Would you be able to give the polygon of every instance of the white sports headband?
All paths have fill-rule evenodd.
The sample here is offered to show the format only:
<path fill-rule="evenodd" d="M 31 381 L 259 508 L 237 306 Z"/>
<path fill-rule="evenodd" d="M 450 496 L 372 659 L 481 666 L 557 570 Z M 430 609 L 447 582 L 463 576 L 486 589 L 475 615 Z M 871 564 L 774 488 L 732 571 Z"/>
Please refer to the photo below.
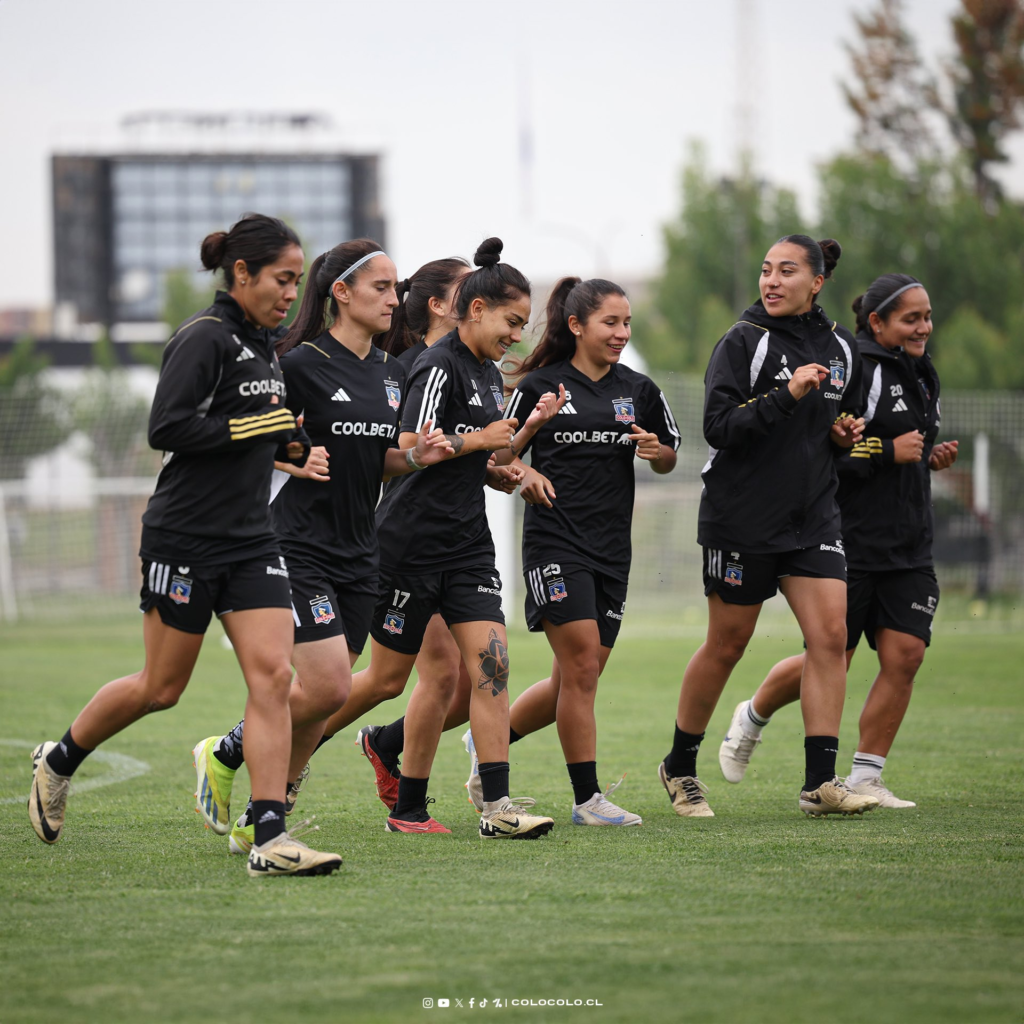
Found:
<path fill-rule="evenodd" d="M 924 286 L 919 282 L 913 282 L 896 290 L 887 298 L 871 311 L 876 313 L 891 302 L 900 295 L 910 289 Z"/>
<path fill-rule="evenodd" d="M 381 249 L 370 253 L 360 259 L 353 264 L 333 281 L 329 291 L 333 291 L 334 285 L 343 280 L 364 264 L 373 258 L 380 255 L 386 255 Z"/>

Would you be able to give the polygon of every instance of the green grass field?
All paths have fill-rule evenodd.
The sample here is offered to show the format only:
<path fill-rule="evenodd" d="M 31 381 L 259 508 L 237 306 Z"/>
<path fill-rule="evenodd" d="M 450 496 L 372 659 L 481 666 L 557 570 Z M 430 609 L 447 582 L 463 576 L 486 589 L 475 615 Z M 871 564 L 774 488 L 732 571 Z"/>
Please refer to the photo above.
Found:
<path fill-rule="evenodd" d="M 758 638 L 736 674 L 710 727 L 700 765 L 716 818 L 684 821 L 672 813 L 655 771 L 670 742 L 680 673 L 697 640 L 669 636 L 621 639 L 598 695 L 602 784 L 629 772 L 615 798 L 645 818 L 638 830 L 584 829 L 570 825 L 571 794 L 553 728 L 512 747 L 513 792 L 533 795 L 557 820 L 552 835 L 536 843 L 481 843 L 463 787 L 468 762 L 455 731 L 443 737 L 432 781 L 436 816 L 454 830 L 450 837 L 386 834 L 369 767 L 352 746 L 354 728 L 318 753 L 299 807 L 323 824 L 314 845 L 343 853 L 345 866 L 331 878 L 249 881 L 241 860 L 193 814 L 191 748 L 198 738 L 234 725 L 244 701 L 234 657 L 211 636 L 187 694 L 175 710 L 147 719 L 109 743 L 109 752 L 148 763 L 148 773 L 71 796 L 64 839 L 52 849 L 35 839 L 20 799 L 28 789 L 30 745 L 60 734 L 98 685 L 141 664 L 141 632 L 137 617 L 111 623 L 31 625 L 0 630 L 0 851 L 0 1023 L 234 1020 L 331 1021 L 527 1020 L 532 1021 L 1023 1021 L 1024 1015 L 1023 640 L 1018 635 L 966 636 L 948 627 L 931 648 L 885 778 L 896 791 L 919 801 L 917 810 L 876 812 L 863 819 L 806 819 L 795 808 L 802 775 L 802 729 L 796 708 L 778 714 L 741 787 L 722 782 L 715 753 L 733 706 L 750 693 L 772 661 L 798 647 L 792 633 Z M 847 771 L 873 662 L 865 646 L 853 663 L 841 741 L 841 771 Z M 547 671 L 548 653 L 541 637 L 512 632 L 513 694 Z M 597 999 L 599 1007 L 493 1007 L 493 999 Z M 99 782 L 119 767 L 92 759 L 78 777 Z M 398 701 L 379 709 L 373 720 L 387 721 L 402 709 Z M 451 998 L 451 1007 L 422 1008 L 427 998 Z"/>

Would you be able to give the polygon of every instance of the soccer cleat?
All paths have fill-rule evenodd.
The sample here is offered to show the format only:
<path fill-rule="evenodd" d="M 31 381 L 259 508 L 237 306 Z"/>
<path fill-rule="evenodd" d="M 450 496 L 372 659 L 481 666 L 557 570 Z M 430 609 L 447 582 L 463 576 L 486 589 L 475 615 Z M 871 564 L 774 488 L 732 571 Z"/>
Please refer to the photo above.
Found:
<path fill-rule="evenodd" d="M 384 726 L 364 726 L 357 734 L 355 743 L 374 768 L 377 795 L 389 811 L 393 811 L 398 798 L 399 773 L 398 772 L 399 763 L 396 759 L 392 765 L 385 761 L 375 746 L 373 740 L 377 733 Z"/>
<path fill-rule="evenodd" d="M 707 802 L 705 795 L 709 789 L 695 777 L 669 777 L 663 762 L 659 765 L 659 777 L 668 794 L 674 810 L 678 815 L 686 817 L 714 817 L 714 813 Z"/>
<path fill-rule="evenodd" d="M 249 817 L 249 809 L 247 808 L 245 813 L 236 820 L 229 837 L 229 854 L 235 854 L 248 855 L 253 848 L 255 828 Z"/>
<path fill-rule="evenodd" d="M 799 799 L 799 807 L 806 815 L 817 817 L 833 814 L 851 815 L 862 814 L 879 806 L 880 802 L 876 796 L 856 793 L 847 788 L 841 779 L 834 777 L 830 782 L 825 782 L 813 791 L 802 790 Z"/>
<path fill-rule="evenodd" d="M 468 799 L 480 813 L 483 809 L 483 791 L 479 773 L 479 762 L 470 728 L 461 738 L 471 759 L 471 770 L 468 780 L 464 785 L 468 792 Z"/>
<path fill-rule="evenodd" d="M 309 776 L 310 770 L 310 765 L 308 761 L 299 776 L 294 782 L 289 782 L 286 790 L 285 807 L 285 811 L 286 815 L 292 815 L 299 795 Z"/>
<path fill-rule="evenodd" d="M 743 779 L 753 752 L 762 740 L 761 734 L 751 734 L 743 726 L 750 700 L 739 703 L 734 711 L 730 725 L 719 751 L 719 761 L 722 773 L 727 782 L 738 783 Z"/>
<path fill-rule="evenodd" d="M 553 818 L 528 814 L 525 804 L 516 804 L 507 798 L 498 809 L 489 814 L 482 811 L 479 826 L 480 838 L 535 839 L 548 833 L 554 826 Z"/>
<path fill-rule="evenodd" d="M 32 753 L 33 769 L 32 783 L 28 803 L 29 818 L 34 829 L 41 840 L 48 844 L 55 844 L 61 837 L 71 777 L 60 776 L 53 772 L 46 763 L 45 758 L 58 743 L 46 741 L 35 748 Z"/>
<path fill-rule="evenodd" d="M 330 874 L 342 866 L 342 858 L 337 854 L 314 851 L 296 837 L 311 829 L 304 828 L 314 819 L 310 818 L 288 831 L 283 832 L 261 846 L 252 846 L 249 851 L 246 871 L 252 877 L 264 877 L 278 875 L 313 876 Z M 318 830 L 320 826 L 312 826 L 312 831 Z"/>
<path fill-rule="evenodd" d="M 878 801 L 878 806 L 885 808 L 912 808 L 917 806 L 915 802 L 901 799 L 895 796 L 884 783 L 880 776 L 855 784 L 846 780 L 844 784 L 847 790 L 858 795 L 875 797 Z"/>
<path fill-rule="evenodd" d="M 591 799 L 582 804 L 574 804 L 572 810 L 572 823 L 578 825 L 609 826 L 630 826 L 642 824 L 642 819 L 639 815 L 629 812 L 610 802 L 604 794 L 595 793 Z"/>
<path fill-rule="evenodd" d="M 230 804 L 231 790 L 236 771 L 223 765 L 212 753 L 221 736 L 212 736 L 197 743 L 193 750 L 194 766 L 197 772 L 196 810 L 203 816 L 206 825 L 219 835 L 226 835 L 231 831 Z"/>
<path fill-rule="evenodd" d="M 389 816 L 386 820 L 385 827 L 387 832 L 412 833 L 451 833 L 451 831 L 433 818 L 429 817 L 425 822 L 419 822 L 393 818 Z"/>

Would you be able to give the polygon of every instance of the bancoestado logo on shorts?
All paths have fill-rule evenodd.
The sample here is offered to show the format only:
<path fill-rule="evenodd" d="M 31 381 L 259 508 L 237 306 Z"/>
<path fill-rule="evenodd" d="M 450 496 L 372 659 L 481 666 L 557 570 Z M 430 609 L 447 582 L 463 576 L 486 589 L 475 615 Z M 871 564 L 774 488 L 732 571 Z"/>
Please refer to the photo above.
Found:
<path fill-rule="evenodd" d="M 283 556 L 279 556 L 280 567 L 268 566 L 266 568 L 266 574 L 271 575 L 280 576 L 286 578 L 290 577 L 286 565 L 285 560 Z"/>
<path fill-rule="evenodd" d="M 820 551 L 828 551 L 839 554 L 846 556 L 845 553 L 842 540 L 838 538 L 833 546 L 825 543 L 820 544 Z"/>

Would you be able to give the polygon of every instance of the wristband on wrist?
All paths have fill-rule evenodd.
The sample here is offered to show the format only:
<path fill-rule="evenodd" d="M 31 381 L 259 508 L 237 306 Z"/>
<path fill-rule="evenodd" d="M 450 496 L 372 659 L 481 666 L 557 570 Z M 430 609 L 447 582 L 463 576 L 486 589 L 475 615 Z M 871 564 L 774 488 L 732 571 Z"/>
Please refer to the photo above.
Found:
<path fill-rule="evenodd" d="M 405 455 L 407 466 L 413 471 L 419 471 L 427 468 L 427 466 L 416 461 L 414 448 L 406 449 Z"/>

